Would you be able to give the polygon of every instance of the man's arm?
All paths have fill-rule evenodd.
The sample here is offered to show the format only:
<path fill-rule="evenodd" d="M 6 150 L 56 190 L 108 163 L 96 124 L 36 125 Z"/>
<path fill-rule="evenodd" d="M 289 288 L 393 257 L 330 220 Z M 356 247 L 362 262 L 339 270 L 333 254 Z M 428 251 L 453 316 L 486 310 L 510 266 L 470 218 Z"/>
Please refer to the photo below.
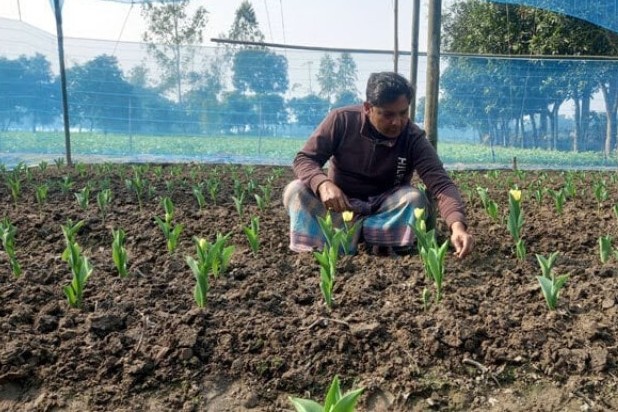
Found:
<path fill-rule="evenodd" d="M 328 178 L 323 169 L 324 164 L 330 159 L 334 152 L 334 144 L 337 125 L 335 112 L 331 112 L 314 131 L 303 147 L 297 154 L 293 162 L 293 169 L 296 176 L 299 179 L 306 185 L 311 188 L 314 193 L 318 195 L 318 189 Z"/>
<path fill-rule="evenodd" d="M 474 242 L 472 237 L 467 230 L 467 224 L 464 204 L 458 189 L 446 171 L 434 148 L 425 137 L 424 133 L 416 137 L 416 141 L 412 146 L 415 167 L 420 177 L 428 188 L 436 197 L 438 201 L 438 208 L 447 225 L 451 231 L 451 242 L 455 249 L 455 255 L 459 258 L 463 258 L 471 252 Z"/>
<path fill-rule="evenodd" d="M 445 221 L 449 228 L 456 222 L 460 222 L 467 226 L 465 210 L 464 204 L 458 189 L 446 171 L 434 148 L 426 138 L 424 132 L 420 131 L 419 135 L 411 136 L 414 140 L 411 146 L 411 156 L 413 165 L 419 176 L 428 189 L 438 199 L 438 208 L 442 217 Z"/>

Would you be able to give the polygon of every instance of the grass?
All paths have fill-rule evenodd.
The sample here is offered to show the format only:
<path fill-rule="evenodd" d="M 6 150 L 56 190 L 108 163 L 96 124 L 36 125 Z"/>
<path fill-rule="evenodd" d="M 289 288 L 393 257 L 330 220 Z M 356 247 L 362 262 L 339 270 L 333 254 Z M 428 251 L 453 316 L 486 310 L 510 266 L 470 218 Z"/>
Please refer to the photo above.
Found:
<path fill-rule="evenodd" d="M 76 132 L 71 134 L 71 144 L 72 154 L 77 157 L 84 156 L 119 157 L 142 161 L 158 160 L 163 162 L 176 160 L 187 161 L 195 160 L 226 163 L 269 164 L 290 165 L 295 154 L 304 144 L 305 138 L 241 136 L 215 136 L 211 137 L 179 136 L 126 135 Z M 521 168 L 555 168 L 559 169 L 616 167 L 618 163 L 616 156 L 606 160 L 601 152 L 584 152 L 580 153 L 527 149 L 495 147 L 493 156 L 489 147 L 478 144 L 442 142 L 438 144 L 439 155 L 448 168 L 511 168 L 514 156 Z M 5 132 L 0 135 L 0 163 L 9 163 L 2 157 L 7 157 L 16 163 L 21 160 L 31 163 L 45 158 L 50 159 L 65 156 L 64 134 L 57 132 Z M 15 156 L 2 156 L 13 153 Z"/>

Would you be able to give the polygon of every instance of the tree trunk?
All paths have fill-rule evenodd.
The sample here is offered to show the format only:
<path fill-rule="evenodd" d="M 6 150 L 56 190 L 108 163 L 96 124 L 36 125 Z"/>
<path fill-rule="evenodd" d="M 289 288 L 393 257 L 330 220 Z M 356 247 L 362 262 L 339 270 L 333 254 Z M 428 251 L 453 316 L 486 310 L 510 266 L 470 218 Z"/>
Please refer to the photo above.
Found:
<path fill-rule="evenodd" d="M 581 118 L 581 136 L 579 150 L 586 150 L 587 148 L 590 120 L 590 110 L 591 92 L 589 88 L 586 88 L 583 93 L 582 97 Z"/>
<path fill-rule="evenodd" d="M 545 109 L 543 109 L 540 113 L 540 137 L 543 141 L 544 140 L 548 139 L 548 134 L 549 124 L 548 120 L 549 116 L 549 111 Z M 542 142 L 538 142 L 538 143 L 535 147 L 535 148 L 539 148 L 541 143 Z"/>
<path fill-rule="evenodd" d="M 609 81 L 601 84 L 601 88 L 605 103 L 607 124 L 604 151 L 605 156 L 607 159 L 611 155 L 612 143 L 616 135 L 617 128 L 616 121 L 616 114 L 618 107 L 618 77 L 610 77 Z"/>
<path fill-rule="evenodd" d="M 535 147 L 537 146 L 538 136 L 537 126 L 536 122 L 535 113 L 531 113 L 530 118 L 531 118 L 532 136 L 532 144 L 529 143 L 526 147 L 530 148 L 531 147 Z"/>
<path fill-rule="evenodd" d="M 553 107 L 552 109 L 551 116 L 552 133 L 551 140 L 551 145 L 550 149 L 554 151 L 557 147 L 558 129 L 559 129 L 558 120 L 559 119 L 558 114 L 560 106 L 560 103 L 556 102 Z"/>
<path fill-rule="evenodd" d="M 513 136 L 513 141 L 517 141 L 517 140 L 519 137 L 519 128 L 520 124 L 519 121 L 515 120 L 515 124 L 513 126 L 513 132 L 514 138 Z"/>
<path fill-rule="evenodd" d="M 519 121 L 521 125 L 520 128 L 521 129 L 520 132 L 521 140 L 520 138 L 519 144 L 520 148 L 524 148 L 525 146 L 525 128 L 524 115 L 520 116 Z"/>
<path fill-rule="evenodd" d="M 579 98 L 575 96 L 574 101 L 575 108 L 574 112 L 575 128 L 573 136 L 572 145 L 572 152 L 578 152 L 578 143 L 581 139 L 581 133 L 582 129 L 581 124 L 581 106 Z"/>

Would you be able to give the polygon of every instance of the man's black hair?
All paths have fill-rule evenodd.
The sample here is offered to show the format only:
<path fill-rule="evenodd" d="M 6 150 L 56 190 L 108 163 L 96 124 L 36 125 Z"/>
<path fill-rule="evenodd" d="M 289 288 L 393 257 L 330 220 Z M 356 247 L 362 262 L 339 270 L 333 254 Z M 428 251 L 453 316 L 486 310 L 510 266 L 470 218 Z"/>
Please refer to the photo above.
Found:
<path fill-rule="evenodd" d="M 372 73 L 369 77 L 366 90 L 366 101 L 372 105 L 380 107 L 395 101 L 401 96 L 404 95 L 409 103 L 414 95 L 414 90 L 410 83 L 402 76 L 394 72 L 380 72 L 378 73 Z"/>

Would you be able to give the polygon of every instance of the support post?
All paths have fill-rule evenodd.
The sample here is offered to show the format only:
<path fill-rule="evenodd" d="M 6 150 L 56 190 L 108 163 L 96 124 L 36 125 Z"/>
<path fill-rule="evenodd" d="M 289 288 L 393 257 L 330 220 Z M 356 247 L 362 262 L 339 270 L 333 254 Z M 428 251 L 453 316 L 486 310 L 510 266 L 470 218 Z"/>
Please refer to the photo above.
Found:
<path fill-rule="evenodd" d="M 416 103 L 417 87 L 418 69 L 419 47 L 419 31 L 420 0 L 413 0 L 412 19 L 411 42 L 411 54 L 410 77 L 410 83 L 414 88 L 415 94 L 411 100 L 409 112 L 411 120 L 414 121 L 416 114 Z"/>
<path fill-rule="evenodd" d="M 57 37 L 59 61 L 59 65 L 61 84 L 63 119 L 65 139 L 65 153 L 67 166 L 72 167 L 71 150 L 70 126 L 68 106 L 67 85 L 64 52 L 64 48 L 62 24 L 62 15 L 60 3 L 60 0 L 53 0 L 57 32 Z"/>
<path fill-rule="evenodd" d="M 441 15 L 441 0 L 429 0 L 428 44 L 427 55 L 426 95 L 425 118 L 424 125 L 427 137 L 433 146 L 437 149 L 438 139 L 438 102 L 439 90 L 440 68 L 440 47 Z"/>

